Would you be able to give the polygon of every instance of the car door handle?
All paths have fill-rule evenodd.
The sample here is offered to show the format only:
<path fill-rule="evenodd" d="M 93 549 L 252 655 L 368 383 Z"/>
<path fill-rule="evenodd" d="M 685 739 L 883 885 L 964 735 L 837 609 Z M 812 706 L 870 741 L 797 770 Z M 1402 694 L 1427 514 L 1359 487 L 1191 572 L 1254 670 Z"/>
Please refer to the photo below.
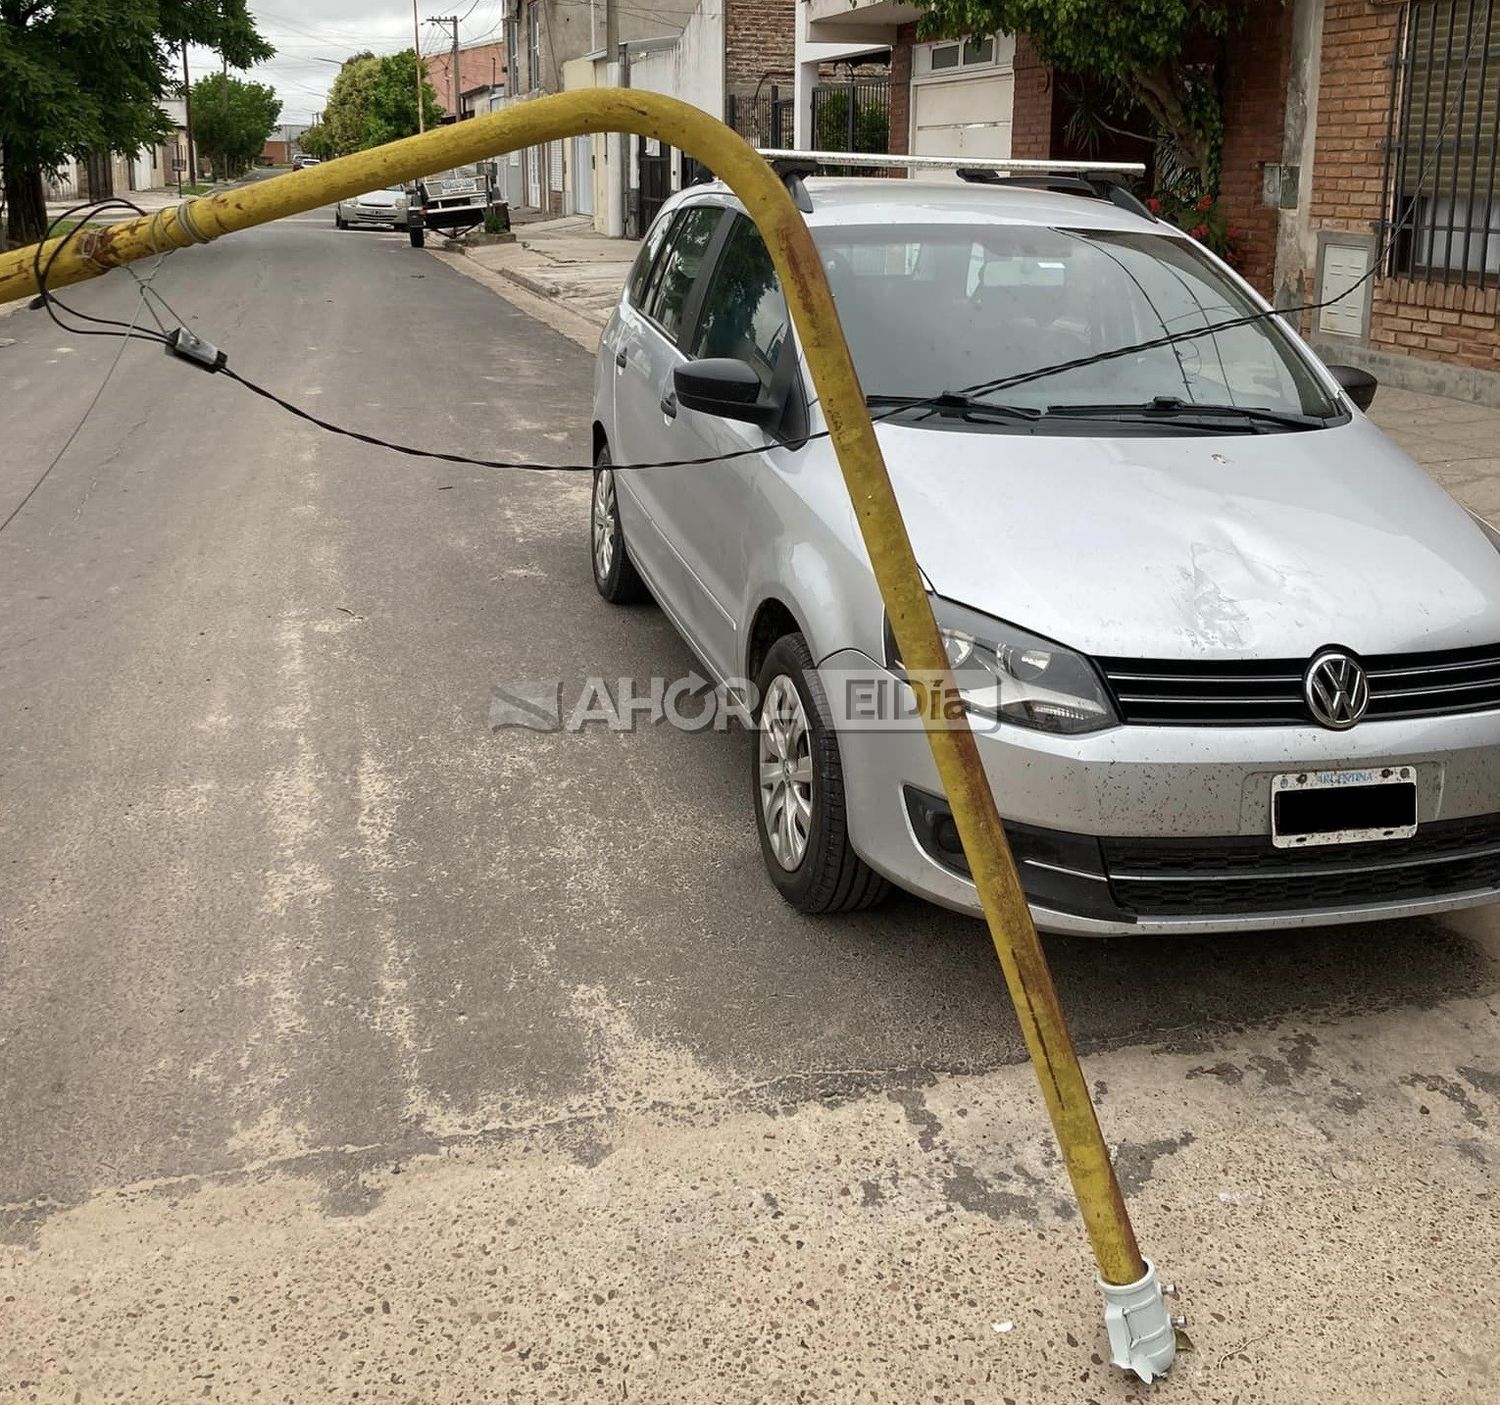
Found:
<path fill-rule="evenodd" d="M 674 391 L 668 391 L 661 399 L 659 408 L 665 417 L 669 419 L 675 419 L 678 407 L 677 400 Z"/>
<path fill-rule="evenodd" d="M 627 363 L 627 355 L 625 349 L 620 349 L 616 351 L 614 360 L 617 369 L 623 370 Z"/>

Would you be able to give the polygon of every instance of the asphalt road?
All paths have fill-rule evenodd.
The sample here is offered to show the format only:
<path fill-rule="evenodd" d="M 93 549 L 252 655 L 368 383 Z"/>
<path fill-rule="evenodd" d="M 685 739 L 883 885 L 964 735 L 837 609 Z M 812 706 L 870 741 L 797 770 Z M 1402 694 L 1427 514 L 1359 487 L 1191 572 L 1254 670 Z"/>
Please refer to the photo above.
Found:
<path fill-rule="evenodd" d="M 653 728 L 564 735 L 490 726 L 493 691 L 532 681 L 685 677 L 693 662 L 658 612 L 606 607 L 588 576 L 586 477 L 486 471 L 410 459 L 328 434 L 144 344 L 129 345 L 77 439 L 0 541 L 0 1397 L 241 1400 L 263 1382 L 276 1398 L 451 1399 L 1035 1399 L 1129 1398 L 1106 1371 L 1085 1254 L 983 926 L 907 899 L 854 919 L 808 922 L 781 905 L 760 872 L 741 735 Z M 1285 1400 L 1322 1378 L 1322 1398 L 1450 1399 L 1500 1383 L 1495 1334 L 1497 914 L 1301 934 L 1048 945 L 1149 1250 L 1202 1293 L 1193 1398 Z M 318 214 L 172 257 L 153 286 L 240 371 L 322 417 L 414 445 L 551 462 L 588 458 L 589 354 L 392 233 L 338 232 Z M 119 347 L 21 311 L 0 318 L 0 517 L 26 492 L 76 424 Z M 136 286 L 121 272 L 70 295 L 94 315 L 132 316 Z M 1305 1288 L 1321 1318 L 1265 1325 Z"/>

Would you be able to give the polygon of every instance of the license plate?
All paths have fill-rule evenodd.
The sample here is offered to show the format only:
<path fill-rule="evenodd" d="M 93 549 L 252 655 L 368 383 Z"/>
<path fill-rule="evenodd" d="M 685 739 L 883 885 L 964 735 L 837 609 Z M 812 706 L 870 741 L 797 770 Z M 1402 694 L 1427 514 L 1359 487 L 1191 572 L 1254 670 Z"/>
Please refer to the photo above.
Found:
<path fill-rule="evenodd" d="M 1411 765 L 1360 770 L 1307 771 L 1274 775 L 1271 784 L 1271 823 L 1273 846 L 1283 848 L 1402 839 L 1417 833 L 1416 768 Z"/>

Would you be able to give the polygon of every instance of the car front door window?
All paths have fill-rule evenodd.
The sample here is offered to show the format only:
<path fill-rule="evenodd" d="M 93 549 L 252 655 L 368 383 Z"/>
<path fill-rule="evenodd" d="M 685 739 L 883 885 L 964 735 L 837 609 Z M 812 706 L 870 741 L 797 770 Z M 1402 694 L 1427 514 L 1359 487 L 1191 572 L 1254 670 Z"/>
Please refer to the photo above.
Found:
<path fill-rule="evenodd" d="M 696 206 L 683 211 L 675 222 L 666 246 L 659 257 L 645 294 L 642 310 L 675 346 L 683 330 L 691 295 L 723 213 L 722 208 L 715 206 Z"/>
<path fill-rule="evenodd" d="M 769 386 L 790 325 L 788 309 L 766 246 L 751 220 L 737 217 L 705 297 L 690 352 L 694 358 L 729 357 L 744 361 L 755 369 L 765 386 Z"/>

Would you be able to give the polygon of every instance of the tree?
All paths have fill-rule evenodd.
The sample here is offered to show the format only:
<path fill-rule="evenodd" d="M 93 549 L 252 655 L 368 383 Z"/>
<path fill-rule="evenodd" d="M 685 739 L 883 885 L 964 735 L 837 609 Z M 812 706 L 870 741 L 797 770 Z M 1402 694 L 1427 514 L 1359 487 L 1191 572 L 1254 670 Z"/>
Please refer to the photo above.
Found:
<path fill-rule="evenodd" d="M 306 128 L 298 142 L 303 152 L 320 160 L 330 160 L 335 154 L 332 142 L 325 125 L 318 123 Z"/>
<path fill-rule="evenodd" d="M 1002 32 L 1028 35 L 1044 63 L 1097 82 L 1123 112 L 1140 105 L 1156 125 L 1163 177 L 1171 184 L 1185 183 L 1184 197 L 1199 199 L 1217 186 L 1222 119 L 1217 82 L 1218 61 L 1225 41 L 1244 16 L 1250 0 L 996 0 L 921 0 L 928 12 L 922 21 L 922 32 L 934 36 Z"/>
<path fill-rule="evenodd" d="M 186 42 L 212 48 L 236 68 L 246 68 L 275 52 L 259 35 L 243 0 L 0 0 L 0 163 L 3 167 L 8 240 L 26 244 L 42 237 L 46 228 L 44 177 L 69 159 L 104 151 L 133 152 L 164 137 L 169 127 L 159 101 L 175 89 L 180 47 Z"/>
<path fill-rule="evenodd" d="M 227 175 L 252 163 L 261 152 L 280 115 L 281 105 L 272 88 L 258 83 L 246 82 L 221 74 L 211 74 L 200 79 L 192 85 L 193 135 L 199 150 L 211 156 L 216 174 Z"/>
<path fill-rule="evenodd" d="M 323 115 L 322 130 L 333 155 L 370 148 L 418 132 L 415 77 L 417 58 L 412 49 L 380 57 L 366 51 L 346 59 L 330 90 Z M 424 70 L 422 81 L 424 124 L 435 127 L 442 114 Z"/>

